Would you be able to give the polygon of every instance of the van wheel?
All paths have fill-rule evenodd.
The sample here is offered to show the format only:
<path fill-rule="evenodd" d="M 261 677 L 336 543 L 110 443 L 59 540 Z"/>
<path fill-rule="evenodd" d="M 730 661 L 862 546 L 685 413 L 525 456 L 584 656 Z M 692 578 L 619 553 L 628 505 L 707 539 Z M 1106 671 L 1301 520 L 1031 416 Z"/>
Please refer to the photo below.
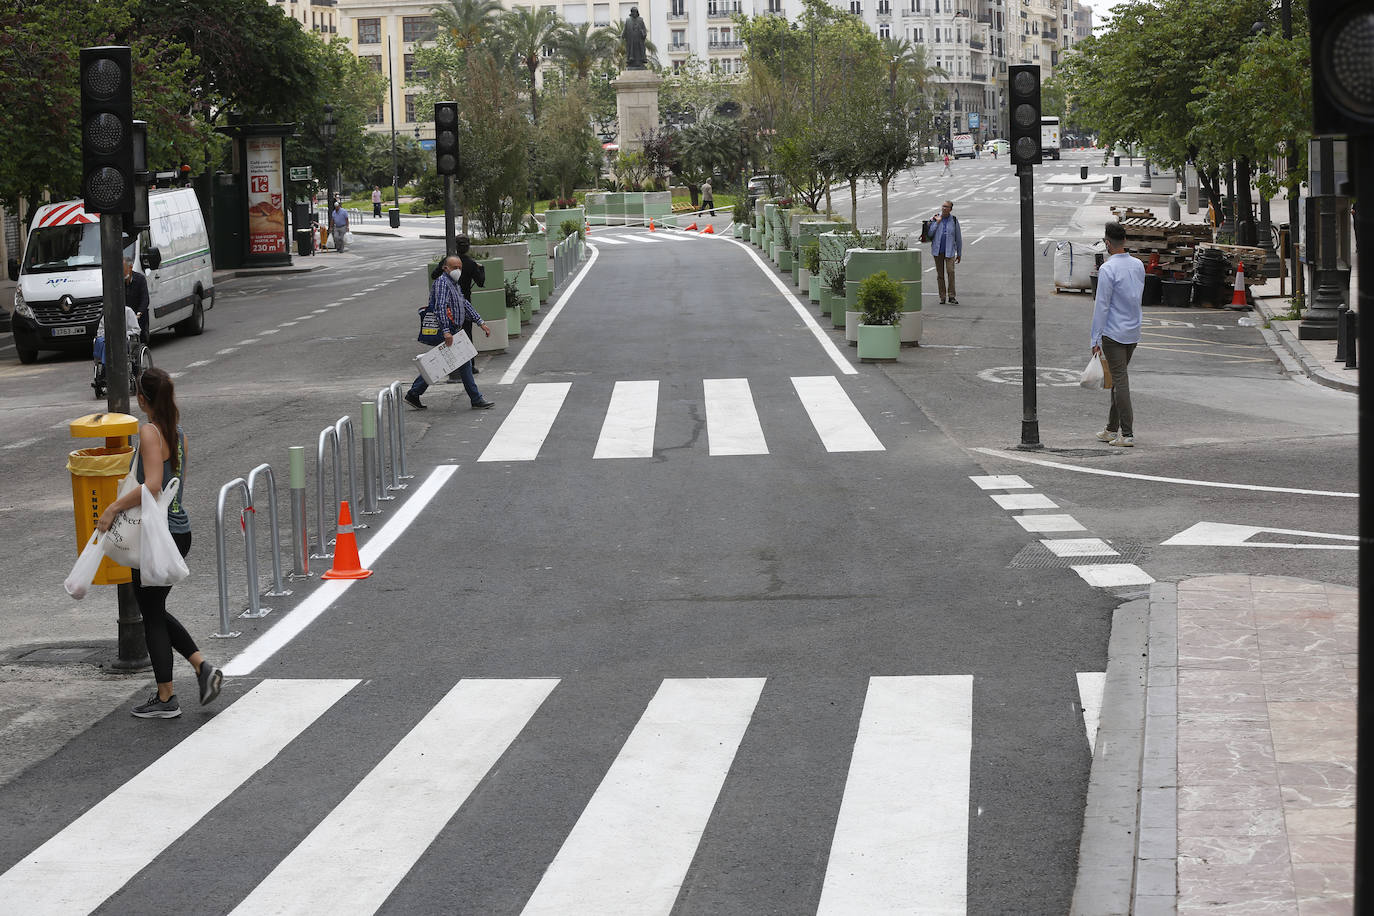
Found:
<path fill-rule="evenodd" d="M 31 364 L 36 362 L 38 358 L 38 349 L 27 346 L 16 336 L 14 339 L 18 358 L 21 364 Z"/>
<path fill-rule="evenodd" d="M 197 336 L 204 332 L 204 314 L 202 293 L 196 292 L 192 298 L 192 314 L 186 319 L 175 325 L 175 332 L 182 336 Z"/>

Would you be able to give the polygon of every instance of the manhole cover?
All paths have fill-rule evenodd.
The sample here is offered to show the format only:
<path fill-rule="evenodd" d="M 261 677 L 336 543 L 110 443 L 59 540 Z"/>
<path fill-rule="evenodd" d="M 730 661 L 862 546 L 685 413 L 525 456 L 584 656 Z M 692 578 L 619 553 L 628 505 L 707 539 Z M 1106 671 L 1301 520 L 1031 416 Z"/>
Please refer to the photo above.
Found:
<path fill-rule="evenodd" d="M 111 651 L 112 645 L 82 645 L 66 644 L 23 648 L 15 651 L 11 659 L 12 663 L 25 664 L 58 665 L 68 665 L 88 663 L 94 664 L 106 657 Z"/>
<path fill-rule="evenodd" d="M 1116 551 L 1117 555 L 1089 556 L 1083 555 L 1059 557 L 1038 541 L 1027 545 L 1008 563 L 1008 568 L 1017 569 L 1041 569 L 1054 568 L 1067 569 L 1073 566 L 1094 563 L 1134 563 L 1139 565 L 1148 552 L 1148 545 L 1144 542 L 1124 540 L 1107 540 L 1106 544 Z"/>

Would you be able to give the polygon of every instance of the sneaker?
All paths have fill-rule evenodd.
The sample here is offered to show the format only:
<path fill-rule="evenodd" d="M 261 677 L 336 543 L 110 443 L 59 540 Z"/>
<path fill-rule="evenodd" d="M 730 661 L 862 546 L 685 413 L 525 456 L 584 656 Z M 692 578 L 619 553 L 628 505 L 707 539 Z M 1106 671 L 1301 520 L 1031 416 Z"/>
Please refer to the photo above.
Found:
<path fill-rule="evenodd" d="M 946 299 L 943 299 L 943 298 L 939 300 L 939 304 L 946 304 Z"/>
<path fill-rule="evenodd" d="M 1111 443 L 1114 439 L 1118 437 L 1118 430 L 1105 429 L 1104 430 L 1096 434 L 1096 439 L 1102 442 Z"/>
<path fill-rule="evenodd" d="M 197 676 L 200 694 L 200 704 L 205 705 L 211 702 L 219 695 L 223 681 L 223 674 L 217 667 L 207 661 L 203 661 Z"/>
<path fill-rule="evenodd" d="M 133 716 L 141 718 L 175 718 L 181 715 L 180 705 L 175 695 L 164 701 L 160 700 L 155 690 L 151 697 L 144 703 L 136 707 L 131 711 Z"/>
<path fill-rule="evenodd" d="M 408 391 L 404 396 L 404 401 L 414 408 L 420 410 L 427 409 L 426 405 L 422 404 L 418 396 Z"/>
<path fill-rule="evenodd" d="M 956 297 L 950 296 L 948 300 L 949 304 L 954 305 L 958 305 L 959 303 Z"/>
<path fill-rule="evenodd" d="M 1119 435 L 1108 444 L 1118 447 L 1133 447 L 1134 443 L 1132 436 L 1125 436 Z"/>
<path fill-rule="evenodd" d="M 482 410 L 489 409 L 495 406 L 494 402 L 484 399 L 482 400 L 471 404 L 473 410 Z"/>

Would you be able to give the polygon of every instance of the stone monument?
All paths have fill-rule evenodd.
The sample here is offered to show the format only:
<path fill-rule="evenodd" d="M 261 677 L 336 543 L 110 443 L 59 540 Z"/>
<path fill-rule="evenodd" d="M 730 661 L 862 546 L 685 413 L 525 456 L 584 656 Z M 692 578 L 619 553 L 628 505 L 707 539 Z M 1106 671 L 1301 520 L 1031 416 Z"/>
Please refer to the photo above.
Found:
<path fill-rule="evenodd" d="M 617 93 L 618 136 L 617 143 L 622 153 L 637 152 L 641 150 L 640 136 L 659 126 L 658 96 L 663 77 L 647 68 L 647 27 L 636 7 L 632 7 L 623 29 L 627 67 L 612 84 Z"/>

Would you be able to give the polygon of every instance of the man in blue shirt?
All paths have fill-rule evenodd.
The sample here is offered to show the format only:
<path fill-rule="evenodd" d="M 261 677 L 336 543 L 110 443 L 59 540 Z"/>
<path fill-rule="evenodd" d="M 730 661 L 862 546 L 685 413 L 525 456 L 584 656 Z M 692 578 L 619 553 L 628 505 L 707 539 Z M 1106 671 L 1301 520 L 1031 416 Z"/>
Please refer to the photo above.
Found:
<path fill-rule="evenodd" d="M 1099 269 L 1096 297 L 1091 329 L 1092 352 L 1105 358 L 1112 382 L 1110 410 L 1106 428 L 1096 436 L 1101 441 L 1120 447 L 1133 447 L 1133 413 L 1129 390 L 1128 365 L 1141 335 L 1142 303 L 1145 272 L 1140 260 L 1125 252 L 1126 228 L 1115 221 L 1106 224 L 1104 241 L 1109 255 Z"/>
<path fill-rule="evenodd" d="M 441 272 L 434 281 L 426 309 L 436 315 L 446 345 L 452 346 L 455 334 L 461 333 L 464 321 L 474 322 L 489 337 L 490 329 L 464 296 L 454 273 L 461 274 L 462 262 L 458 255 L 450 255 L 443 260 Z M 458 370 L 473 410 L 490 409 L 495 403 L 485 398 L 477 387 L 471 371 L 472 362 L 468 361 Z M 419 375 L 403 398 L 408 404 L 417 409 L 428 409 L 419 399 L 429 387 L 423 375 Z"/>
<path fill-rule="evenodd" d="M 955 265 L 960 262 L 962 251 L 962 236 L 958 220 L 952 213 L 953 205 L 948 199 L 942 205 L 940 214 L 932 220 L 930 231 L 931 250 L 934 261 L 938 287 L 940 304 L 958 304 L 955 288 Z"/>

